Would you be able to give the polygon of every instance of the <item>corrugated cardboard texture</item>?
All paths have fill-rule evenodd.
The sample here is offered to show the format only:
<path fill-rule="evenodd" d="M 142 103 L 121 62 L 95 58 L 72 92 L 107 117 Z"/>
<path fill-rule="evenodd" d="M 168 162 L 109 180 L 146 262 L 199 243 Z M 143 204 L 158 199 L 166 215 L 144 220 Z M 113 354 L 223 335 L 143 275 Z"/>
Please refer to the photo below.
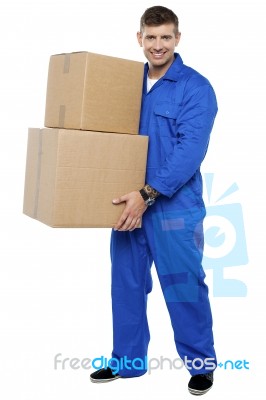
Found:
<path fill-rule="evenodd" d="M 120 133 L 138 134 L 144 67 L 143 63 L 134 61 L 87 52 L 72 53 L 50 56 L 46 98 L 45 125 L 47 127 L 101 131 Z"/>
<path fill-rule="evenodd" d="M 144 136 L 59 129 L 39 129 L 29 128 L 25 182 L 24 203 L 23 212 L 27 215 L 53 227 L 114 227 L 124 209 L 124 205 L 112 205 L 112 199 L 131 191 L 140 189 L 144 185 L 145 178 L 148 137 Z"/>

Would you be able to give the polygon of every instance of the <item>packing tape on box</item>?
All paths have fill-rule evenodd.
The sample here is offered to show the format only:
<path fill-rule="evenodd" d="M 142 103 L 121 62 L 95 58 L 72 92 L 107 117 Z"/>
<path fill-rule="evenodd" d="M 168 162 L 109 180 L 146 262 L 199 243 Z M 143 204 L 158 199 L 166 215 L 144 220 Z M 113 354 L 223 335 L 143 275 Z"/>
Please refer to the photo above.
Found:
<path fill-rule="evenodd" d="M 36 182 L 34 199 L 33 218 L 37 219 L 38 207 L 39 200 L 40 186 L 41 171 L 42 157 L 42 147 L 43 143 L 42 138 L 42 130 L 39 130 L 38 135 L 38 150 L 36 174 Z"/>
<path fill-rule="evenodd" d="M 64 73 L 69 73 L 70 67 L 70 54 L 65 54 L 64 61 L 63 73 L 66 74 Z"/>
<path fill-rule="evenodd" d="M 65 121 L 65 111 L 66 113 L 65 105 L 60 105 L 59 110 L 59 115 L 58 126 L 62 128 L 64 127 Z M 65 74 L 69 73 L 70 69 L 70 60 L 71 54 L 65 54 L 64 58 L 63 69 L 63 73 Z"/>

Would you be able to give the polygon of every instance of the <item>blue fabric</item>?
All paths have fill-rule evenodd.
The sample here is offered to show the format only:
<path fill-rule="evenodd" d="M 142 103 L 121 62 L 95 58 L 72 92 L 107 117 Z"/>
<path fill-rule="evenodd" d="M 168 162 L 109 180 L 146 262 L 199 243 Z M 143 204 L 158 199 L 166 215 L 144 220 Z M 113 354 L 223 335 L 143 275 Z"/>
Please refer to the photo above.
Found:
<path fill-rule="evenodd" d="M 118 359 L 125 357 L 130 360 L 146 358 L 150 336 L 146 312 L 148 294 L 152 290 L 151 267 L 154 262 L 170 317 L 174 333 L 174 338 L 178 354 L 184 360 L 186 356 L 190 360 L 212 358 L 216 362 L 212 330 L 212 318 L 208 295 L 208 288 L 204 282 L 205 274 L 201 265 L 204 242 L 202 225 L 206 213 L 202 197 L 202 183 L 200 168 L 208 147 L 209 139 L 217 109 L 215 94 L 208 80 L 192 69 L 184 65 L 180 56 L 175 53 L 175 61 L 164 76 L 156 82 L 148 94 L 146 90 L 148 64 L 145 65 L 140 133 L 149 136 L 146 182 L 163 194 L 156 201 L 143 215 L 142 228 L 129 232 L 112 231 L 111 244 L 112 278 L 113 340 L 112 357 Z M 119 372 L 122 377 L 140 376 L 147 371 L 147 365 L 142 368 L 120 368 Z M 208 372 L 204 365 L 201 369 L 193 368 L 188 371 L 193 375 Z"/>
<path fill-rule="evenodd" d="M 217 110 L 216 96 L 208 80 L 191 68 L 184 65 L 179 54 L 175 54 L 175 61 L 162 78 L 157 81 L 150 91 L 146 94 L 146 85 L 148 69 L 148 64 L 145 65 L 141 118 L 140 123 L 140 134 L 149 135 L 149 146 L 146 181 L 159 192 L 169 197 L 175 196 L 179 198 L 183 196 L 183 189 L 191 188 L 201 194 L 201 182 L 199 171 L 200 166 L 205 156 L 208 147 L 210 134 L 212 129 Z M 200 196 L 197 197 L 201 201 Z"/>

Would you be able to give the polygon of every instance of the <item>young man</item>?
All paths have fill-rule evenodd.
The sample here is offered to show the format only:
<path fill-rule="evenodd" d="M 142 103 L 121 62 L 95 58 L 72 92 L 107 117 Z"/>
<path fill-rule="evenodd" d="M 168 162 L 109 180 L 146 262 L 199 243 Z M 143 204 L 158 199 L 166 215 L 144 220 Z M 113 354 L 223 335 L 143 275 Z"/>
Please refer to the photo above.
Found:
<path fill-rule="evenodd" d="M 205 394 L 213 385 L 213 371 L 216 367 L 216 358 L 213 341 L 212 318 L 208 295 L 208 289 L 204 281 L 205 276 L 202 265 L 204 204 L 202 198 L 202 183 L 200 167 L 206 153 L 212 128 L 217 111 L 217 106 L 215 94 L 208 80 L 194 70 L 184 65 L 180 56 L 174 51 L 180 40 L 177 16 L 169 9 L 156 5 L 146 10 L 141 18 L 140 30 L 137 34 L 138 41 L 148 61 L 145 68 L 140 127 L 140 134 L 149 135 L 149 147 L 147 163 L 146 184 L 140 191 L 132 192 L 114 200 L 114 204 L 126 203 L 124 211 L 112 233 L 111 242 L 113 330 L 113 346 L 112 359 L 121 361 L 119 371 L 110 368 L 98 370 L 91 375 L 91 382 L 106 382 L 119 378 L 142 376 L 148 368 L 141 361 L 146 359 L 150 336 L 146 312 L 147 296 L 152 289 L 151 266 L 154 262 L 171 320 L 177 352 L 191 375 L 188 386 L 189 392 L 196 395 Z M 142 228 L 137 227 L 142 219 Z"/>

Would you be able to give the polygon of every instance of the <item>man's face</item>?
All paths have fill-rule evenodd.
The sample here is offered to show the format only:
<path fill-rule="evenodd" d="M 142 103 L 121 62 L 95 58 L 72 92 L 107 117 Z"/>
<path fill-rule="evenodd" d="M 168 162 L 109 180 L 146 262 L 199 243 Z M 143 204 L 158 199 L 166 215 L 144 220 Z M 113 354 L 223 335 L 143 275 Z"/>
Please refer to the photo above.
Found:
<path fill-rule="evenodd" d="M 137 38 L 139 43 L 141 47 L 143 47 L 144 54 L 147 59 L 149 63 L 150 69 L 154 69 L 158 72 L 165 73 L 170 66 L 174 59 L 174 54 L 175 48 L 178 44 L 180 39 L 180 33 L 175 34 L 175 27 L 173 23 L 156 26 L 145 26 L 142 32 L 137 32 Z"/>

